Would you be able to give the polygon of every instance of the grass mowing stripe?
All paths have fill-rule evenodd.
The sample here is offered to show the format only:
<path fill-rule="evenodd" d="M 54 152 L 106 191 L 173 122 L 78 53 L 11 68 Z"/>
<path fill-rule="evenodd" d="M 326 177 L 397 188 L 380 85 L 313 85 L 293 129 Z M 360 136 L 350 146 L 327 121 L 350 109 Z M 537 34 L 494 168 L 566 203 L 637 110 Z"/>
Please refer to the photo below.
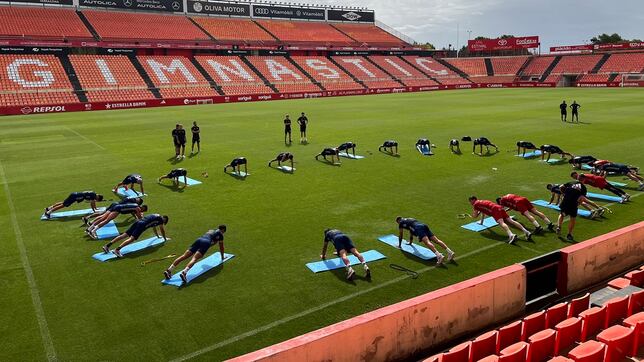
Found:
<path fill-rule="evenodd" d="M 104 147 L 98 144 L 92 140 L 78 132 L 71 128 L 67 126 L 64 126 L 65 128 L 83 139 L 96 146 L 103 150 L 107 150 Z"/>
<path fill-rule="evenodd" d="M 319 311 L 354 298 L 361 295 L 377 290 L 410 278 L 412 277 L 408 274 L 392 279 L 376 286 L 359 291 L 323 304 L 318 306 L 273 322 L 263 326 L 212 345 L 175 359 L 169 362 L 179 362 L 188 360 L 218 349 L 225 346 L 239 341 L 246 338 L 268 330 L 291 321 Z M 504 244 L 505 243 L 496 243 L 475 250 L 454 258 L 454 260 L 460 260 Z M 437 266 L 429 266 L 415 271 L 419 274 L 435 269 Z"/>
<path fill-rule="evenodd" d="M 12 226 L 14 230 L 16 240 L 19 250 L 22 265 L 26 275 L 40 331 L 44 348 L 47 356 L 47 361 L 57 361 L 56 353 L 50 333 L 41 300 L 40 295 L 30 263 L 16 216 L 15 206 L 14 206 L 9 186 L 2 163 L 0 161 L 0 179 L 3 184 L 11 217 Z"/>

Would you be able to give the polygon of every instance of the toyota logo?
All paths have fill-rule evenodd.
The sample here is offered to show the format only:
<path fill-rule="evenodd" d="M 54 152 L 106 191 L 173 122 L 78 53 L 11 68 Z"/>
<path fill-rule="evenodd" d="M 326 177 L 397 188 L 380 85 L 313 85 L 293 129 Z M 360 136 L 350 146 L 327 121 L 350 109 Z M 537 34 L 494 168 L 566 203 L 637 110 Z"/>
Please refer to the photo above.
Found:
<path fill-rule="evenodd" d="M 501 39 L 498 41 L 498 45 L 503 46 L 508 44 L 506 43 L 508 43 L 506 39 Z"/>
<path fill-rule="evenodd" d="M 254 10 L 256 15 L 267 15 L 269 14 L 269 10 L 265 8 L 255 8 Z"/>

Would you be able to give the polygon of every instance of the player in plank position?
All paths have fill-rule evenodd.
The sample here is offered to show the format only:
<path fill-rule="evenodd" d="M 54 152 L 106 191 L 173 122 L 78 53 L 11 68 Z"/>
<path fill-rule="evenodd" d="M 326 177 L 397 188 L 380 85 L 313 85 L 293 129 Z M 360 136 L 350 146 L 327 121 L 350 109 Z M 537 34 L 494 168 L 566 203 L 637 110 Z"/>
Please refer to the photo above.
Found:
<path fill-rule="evenodd" d="M 110 211 L 99 217 L 95 219 L 89 227 L 85 230 L 93 239 L 97 239 L 96 231 L 120 215 L 133 215 L 137 220 L 141 220 L 143 217 L 143 212 L 147 212 L 148 208 L 147 205 L 139 205 L 135 203 L 130 203 L 126 204 L 119 204 L 113 207 Z"/>
<path fill-rule="evenodd" d="M 103 211 L 98 211 L 88 215 L 82 217 L 82 220 L 85 225 L 89 226 L 89 219 L 93 219 L 105 214 L 110 211 L 117 205 L 123 204 L 134 203 L 138 205 L 143 205 L 143 199 L 137 197 L 135 198 L 126 198 L 121 200 L 117 202 L 113 202 Z"/>
<path fill-rule="evenodd" d="M 166 280 L 171 278 L 172 270 L 183 261 L 189 258 L 192 258 L 180 274 L 180 276 L 184 284 L 188 282 L 187 277 L 188 271 L 201 259 L 202 259 L 210 247 L 219 244 L 219 250 L 221 254 L 221 261 L 225 260 L 224 245 L 224 235 L 226 231 L 226 225 L 221 224 L 216 230 L 209 230 L 203 235 L 193 242 L 189 249 L 176 259 L 172 263 L 163 273 Z"/>
<path fill-rule="evenodd" d="M 527 198 L 513 194 L 507 194 L 496 199 L 497 204 L 516 211 L 526 217 L 535 227 L 534 233 L 540 233 L 543 229 L 537 220 L 531 215 L 536 215 L 548 224 L 547 225 L 548 230 L 552 231 L 554 228 L 554 224 L 550 221 L 546 215 L 537 210 Z"/>
<path fill-rule="evenodd" d="M 545 157 L 545 156 L 547 152 L 547 157 L 546 161 L 549 161 L 552 154 L 560 154 L 563 159 L 565 159 L 566 155 L 572 158 L 574 157 L 573 155 L 567 152 L 563 151 L 560 147 L 553 145 L 549 145 L 545 144 L 547 145 L 542 145 L 540 146 L 541 156 L 541 160 L 543 161 Z"/>
<path fill-rule="evenodd" d="M 300 140 L 301 143 L 305 143 L 308 142 L 307 135 L 306 131 L 307 133 L 308 118 L 306 117 L 304 112 L 302 112 L 300 117 L 297 120 L 298 125 L 299 125 L 301 137 Z"/>
<path fill-rule="evenodd" d="M 525 156 L 527 150 L 537 150 L 537 148 L 532 142 L 526 141 L 519 141 L 515 144 L 517 145 L 517 155 L 522 154 L 522 156 Z"/>
<path fill-rule="evenodd" d="M 381 152 L 385 152 L 394 155 L 398 155 L 398 142 L 394 140 L 388 140 L 384 142 L 383 143 L 378 149 Z"/>
<path fill-rule="evenodd" d="M 486 146 L 487 153 L 489 153 L 489 147 L 491 146 L 495 148 L 498 153 L 500 151 L 499 150 L 497 146 L 490 142 L 487 138 L 483 137 L 480 137 L 473 140 L 473 153 L 476 154 L 475 149 L 477 145 L 480 147 L 480 152 L 477 154 L 482 155 L 482 146 Z"/>
<path fill-rule="evenodd" d="M 158 180 L 159 184 L 163 179 L 170 179 L 172 180 L 174 185 L 178 187 L 179 185 L 179 181 L 180 177 L 183 177 L 183 182 L 186 187 L 187 185 L 187 170 L 186 170 L 182 168 L 177 168 L 172 170 L 166 175 L 159 177 Z"/>
<path fill-rule="evenodd" d="M 274 162 L 278 162 L 278 167 L 282 165 L 280 163 L 290 161 L 291 167 L 292 170 L 294 167 L 294 155 L 288 152 L 282 152 L 277 155 L 275 159 L 274 159 L 270 161 L 269 160 L 268 167 L 272 167 L 272 163 Z"/>
<path fill-rule="evenodd" d="M 120 251 L 122 248 L 137 240 L 146 229 L 152 228 L 157 238 L 163 237 L 164 241 L 170 240 L 166 236 L 164 225 L 168 224 L 169 218 L 165 215 L 161 216 L 160 214 L 150 214 L 133 223 L 128 230 L 113 239 L 102 247 L 102 250 L 106 253 L 110 252 L 109 247 L 113 244 L 123 240 L 121 244 L 116 248 L 112 252 L 119 258 L 123 257 Z M 160 237 L 157 228 L 158 226 L 161 232 L 161 236 Z"/>
<path fill-rule="evenodd" d="M 139 174 L 131 174 L 126 176 L 123 181 L 119 183 L 114 187 L 112 191 L 115 192 L 122 186 L 126 192 L 129 188 L 136 193 L 134 194 L 140 195 L 134 188 L 136 184 L 140 185 L 141 190 L 140 194 L 144 194 L 144 190 L 142 176 Z"/>
<path fill-rule="evenodd" d="M 196 143 L 197 146 L 197 153 L 201 152 L 200 151 L 200 127 L 198 126 L 196 120 L 195 122 L 194 120 L 192 128 L 191 126 L 192 139 L 191 154 L 194 154 L 194 149 Z"/>
<path fill-rule="evenodd" d="M 575 169 L 581 169 L 584 164 L 591 165 L 596 161 L 598 160 L 592 156 L 588 155 L 584 155 L 582 156 L 576 156 L 572 158 L 568 161 L 572 166 Z"/>
<path fill-rule="evenodd" d="M 346 279 L 351 281 L 356 273 L 350 264 L 350 261 L 347 256 L 347 252 L 353 254 L 360 262 L 363 266 L 367 278 L 370 278 L 371 274 L 370 270 L 364 258 L 355 247 L 351 239 L 341 231 L 336 229 L 326 229 L 324 232 L 324 239 L 322 251 L 320 256 L 323 261 L 326 257 L 327 248 L 329 241 L 333 244 L 336 250 L 337 255 L 341 258 L 345 266 L 347 272 Z"/>
<path fill-rule="evenodd" d="M 52 205 L 45 208 L 45 215 L 47 219 L 51 219 L 51 213 L 60 209 L 68 207 L 75 203 L 80 203 L 84 201 L 89 201 L 92 209 L 95 213 L 97 211 L 96 202 L 99 202 L 103 200 L 103 195 L 96 193 L 92 191 L 83 191 L 81 192 L 76 192 L 70 193 L 68 197 L 64 200 L 56 203 Z"/>
<path fill-rule="evenodd" d="M 615 163 L 604 160 L 598 160 L 592 165 L 594 173 L 599 175 L 605 177 L 609 174 L 620 175 L 625 176 L 639 184 L 638 190 L 644 190 L 644 179 L 638 173 L 640 168 L 619 163 Z"/>
<path fill-rule="evenodd" d="M 441 240 L 434 235 L 427 225 L 420 222 L 413 218 L 404 218 L 400 216 L 396 216 L 396 222 L 398 223 L 399 233 L 399 243 L 398 248 L 402 248 L 403 234 L 404 229 L 409 231 L 409 237 L 408 244 L 411 245 L 413 241 L 414 236 L 417 236 L 419 241 L 427 246 L 437 257 L 437 266 L 443 263 L 444 255 L 437 250 L 433 243 L 437 244 L 444 248 L 447 252 L 448 256 L 447 258 L 448 262 L 453 260 L 455 253 Z"/>
<path fill-rule="evenodd" d="M 578 205 L 582 202 L 584 197 L 583 195 L 582 184 L 578 183 L 566 184 L 560 186 L 560 190 L 563 196 L 560 205 L 560 212 L 556 229 L 558 236 L 561 232 L 561 228 L 565 217 L 569 215 L 570 219 L 568 227 L 567 240 L 572 241 L 574 240 L 572 233 L 574 229 L 578 212 Z"/>
<path fill-rule="evenodd" d="M 471 216 L 472 218 L 476 218 L 481 214 L 481 219 L 480 223 L 482 226 L 486 215 L 493 217 L 496 222 L 507 232 L 509 238 L 507 243 L 512 244 L 517 240 L 517 235 L 512 232 L 507 224 L 509 224 L 519 229 L 524 233 L 527 240 L 532 241 L 531 236 L 532 234 L 521 224 L 515 221 L 510 217 L 502 206 L 487 200 L 478 200 L 476 196 L 472 196 L 468 199 L 473 208 L 473 212 Z"/>
<path fill-rule="evenodd" d="M 244 171 L 247 175 L 247 161 L 245 157 L 237 157 L 232 160 L 230 164 L 224 167 L 224 172 L 226 173 L 228 168 L 232 168 L 234 172 L 238 172 L 236 173 L 241 174 L 241 165 L 244 165 L 245 171 Z"/>
<path fill-rule="evenodd" d="M 451 152 L 457 154 L 461 154 L 459 139 L 451 139 L 449 143 L 449 145 Z"/>
<path fill-rule="evenodd" d="M 431 149 L 431 142 L 426 138 L 420 138 L 422 139 L 418 139 L 415 145 L 415 146 L 419 152 L 423 153 L 425 153 L 421 150 L 426 147 L 428 154 L 432 154 Z"/>
<path fill-rule="evenodd" d="M 352 142 L 345 142 L 337 147 L 338 151 L 340 152 L 344 151 L 345 154 L 349 155 L 349 150 L 353 150 L 352 151 L 353 156 L 355 156 L 355 152 L 356 144 Z"/>
<path fill-rule="evenodd" d="M 605 209 L 586 197 L 587 191 L 586 186 L 578 182 L 570 182 L 565 184 L 547 184 L 546 187 L 551 193 L 551 197 L 548 204 L 554 204 L 559 206 L 562 200 L 561 186 L 564 185 L 567 187 L 571 187 L 576 184 L 579 184 L 578 188 L 582 191 L 582 196 L 579 200 L 579 205 L 591 212 L 590 218 L 594 218 L 597 216 L 601 216 L 605 213 Z"/>
<path fill-rule="evenodd" d="M 588 185 L 604 190 L 605 189 L 616 195 L 622 199 L 622 202 L 626 202 L 630 199 L 630 195 L 618 188 L 609 183 L 606 178 L 601 176 L 589 174 L 580 174 L 576 172 L 572 172 L 571 175 L 572 178 L 582 183 Z"/>
<path fill-rule="evenodd" d="M 319 156 L 323 156 L 324 160 L 328 162 L 327 156 L 331 156 L 331 160 L 330 162 L 335 164 L 334 160 L 337 156 L 337 164 L 341 163 L 339 155 L 339 151 L 338 148 L 324 148 L 319 154 L 315 156 L 315 160 L 319 160 Z"/>

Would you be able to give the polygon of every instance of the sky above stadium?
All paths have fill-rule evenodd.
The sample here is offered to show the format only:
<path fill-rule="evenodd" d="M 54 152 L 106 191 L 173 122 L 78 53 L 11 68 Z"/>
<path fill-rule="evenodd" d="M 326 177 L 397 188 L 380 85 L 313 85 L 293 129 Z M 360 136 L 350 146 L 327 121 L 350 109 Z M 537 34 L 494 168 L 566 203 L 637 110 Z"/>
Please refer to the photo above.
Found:
<path fill-rule="evenodd" d="M 602 33 L 618 33 L 627 39 L 644 38 L 644 12 L 642 12 L 642 0 L 623 0 L 617 1 L 595 0 L 322 0 L 315 3 L 330 5 L 349 5 L 365 7 L 375 10 L 377 19 L 419 42 L 430 42 L 438 48 L 447 47 L 449 43 L 455 48 L 457 41 L 457 23 L 460 29 L 460 45 L 466 45 L 470 29 L 472 39 L 477 36 L 496 37 L 506 33 L 521 36 L 539 35 L 542 45 L 542 51 L 547 52 L 550 46 L 586 44 L 590 38 Z"/>

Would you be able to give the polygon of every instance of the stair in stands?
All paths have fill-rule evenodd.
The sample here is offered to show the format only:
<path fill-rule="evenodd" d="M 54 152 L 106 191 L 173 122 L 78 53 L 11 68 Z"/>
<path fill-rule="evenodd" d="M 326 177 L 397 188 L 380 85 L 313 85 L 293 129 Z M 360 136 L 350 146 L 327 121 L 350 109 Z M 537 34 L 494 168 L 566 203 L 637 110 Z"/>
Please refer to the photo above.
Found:
<path fill-rule="evenodd" d="M 549 76 L 552 71 L 560 61 L 562 58 L 562 56 L 556 56 L 553 60 L 552 62 L 544 72 L 544 73 L 540 79 L 539 82 L 544 82 L 547 77 Z"/>
<path fill-rule="evenodd" d="M 276 41 L 280 42 L 282 41 L 278 38 L 272 33 L 267 29 L 264 27 L 258 22 L 253 20 L 254 23 L 276 40 Z"/>
<path fill-rule="evenodd" d="M 362 86 L 366 89 L 368 89 L 368 88 L 365 83 L 356 77 L 350 72 L 340 64 L 334 60 L 331 56 L 327 56 L 326 58 L 337 67 L 344 72 L 350 76 L 354 81 Z"/>
<path fill-rule="evenodd" d="M 390 73 L 382 67 L 368 57 L 362 57 L 365 59 L 373 65 L 378 69 L 380 70 L 390 77 L 402 86 L 406 86 L 402 81 Z"/>
<path fill-rule="evenodd" d="M 207 31 L 199 24 L 193 19 L 191 17 L 187 17 L 190 22 L 196 27 L 198 28 L 212 40 L 215 41 L 217 40 Z"/>
<path fill-rule="evenodd" d="M 615 80 L 619 75 L 619 73 L 612 73 L 608 79 L 608 82 L 614 82 Z"/>
<path fill-rule="evenodd" d="M 285 58 L 295 67 L 304 75 L 314 84 L 318 86 L 322 91 L 326 91 L 326 90 L 322 84 L 314 79 L 309 73 L 290 57 L 290 55 L 286 55 Z"/>
<path fill-rule="evenodd" d="M 435 78 L 419 67 L 410 62 L 402 56 L 397 56 L 400 60 L 407 64 L 411 67 L 415 69 L 427 77 L 435 82 L 440 85 L 443 84 L 436 78 Z"/>
<path fill-rule="evenodd" d="M 352 37 L 348 34 L 339 28 L 335 26 L 331 23 L 329 23 L 329 25 L 347 37 L 352 40 L 359 44 L 361 44 L 363 43 L 359 41 Z"/>
<path fill-rule="evenodd" d="M 611 56 L 611 53 L 607 53 L 603 55 L 603 56 L 593 68 L 589 73 L 592 74 L 597 74 L 598 72 L 601 68 Z"/>
<path fill-rule="evenodd" d="M 88 98 L 79 81 L 72 64 L 67 55 L 63 54 L 64 55 L 57 55 L 57 56 L 61 63 L 67 75 L 70 82 L 73 87 L 74 91 L 80 102 L 84 103 L 88 103 Z"/>
<path fill-rule="evenodd" d="M 221 88 L 201 65 L 193 56 L 190 60 L 191 62 L 195 67 L 209 83 L 211 88 L 212 88 L 220 95 L 225 95 L 222 89 Z"/>
<path fill-rule="evenodd" d="M 89 21 L 82 12 L 78 11 L 76 11 L 76 13 L 81 20 L 92 35 L 96 41 L 100 40 L 100 37 L 97 32 Z"/>
<path fill-rule="evenodd" d="M 494 76 L 494 69 L 490 58 L 484 58 L 485 65 L 488 77 L 489 76 Z"/>
<path fill-rule="evenodd" d="M 522 66 L 518 70 L 516 75 L 519 77 L 521 76 L 523 72 L 536 57 L 528 57 Z"/>
<path fill-rule="evenodd" d="M 463 78 L 469 81 L 471 81 L 468 75 L 458 68 L 454 66 L 450 63 L 439 58 L 433 58 L 435 61 L 441 64 L 454 72 Z"/>
<path fill-rule="evenodd" d="M 245 56 L 241 56 L 239 57 L 253 72 L 257 73 L 256 74 L 264 83 L 267 86 L 276 93 L 280 93 L 278 89 L 271 83 L 268 80 Z"/>
<path fill-rule="evenodd" d="M 145 82 L 148 88 L 154 96 L 158 99 L 162 99 L 159 89 L 155 87 L 155 86 L 151 79 L 135 55 L 128 55 L 128 57 L 139 74 Z"/>

